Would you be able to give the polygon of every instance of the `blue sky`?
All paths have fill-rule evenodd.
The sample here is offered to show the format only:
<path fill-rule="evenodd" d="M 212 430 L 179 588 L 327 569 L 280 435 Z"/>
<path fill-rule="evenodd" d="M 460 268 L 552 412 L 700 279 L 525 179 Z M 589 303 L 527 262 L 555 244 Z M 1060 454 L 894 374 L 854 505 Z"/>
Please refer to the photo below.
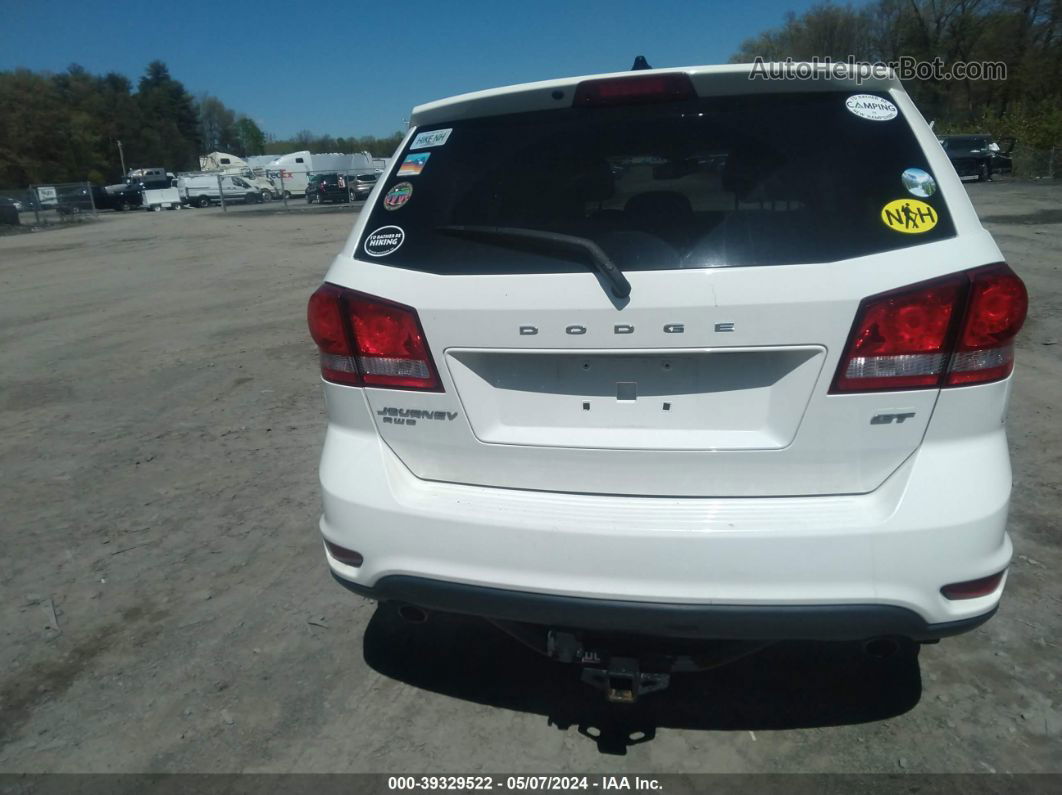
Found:
<path fill-rule="evenodd" d="M 627 69 L 637 54 L 644 54 L 654 67 L 726 62 L 743 39 L 782 22 L 786 11 L 805 11 L 815 0 L 744 0 L 740 2 L 680 0 L 589 2 L 455 0 L 451 2 L 337 2 L 322 0 L 305 4 L 275 0 L 217 2 L 140 0 L 0 0 L 0 71 L 21 67 L 58 72 L 77 62 L 93 73 L 118 72 L 136 80 L 150 60 L 161 59 L 195 96 L 205 91 L 256 120 L 265 131 L 284 138 L 302 129 L 339 136 L 384 135 L 405 127 L 411 106 L 458 93 L 518 82 Z"/>

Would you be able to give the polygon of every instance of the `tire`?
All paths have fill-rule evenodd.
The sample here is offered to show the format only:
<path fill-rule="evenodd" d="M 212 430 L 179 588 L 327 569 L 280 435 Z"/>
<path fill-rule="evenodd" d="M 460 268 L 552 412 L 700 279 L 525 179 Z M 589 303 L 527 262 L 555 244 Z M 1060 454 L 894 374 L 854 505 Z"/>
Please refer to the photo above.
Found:
<path fill-rule="evenodd" d="M 204 195 L 199 197 L 196 202 L 196 206 L 200 208 L 209 208 L 211 203 L 209 197 Z"/>
<path fill-rule="evenodd" d="M 289 190 L 285 190 L 284 193 L 284 198 L 288 199 L 292 199 L 292 195 Z"/>
<path fill-rule="evenodd" d="M 117 209 L 123 212 L 132 210 L 132 205 L 127 201 L 123 201 L 118 207 Z"/>
<path fill-rule="evenodd" d="M 987 163 L 981 163 L 978 170 L 977 179 L 978 182 L 984 182 L 990 180 L 990 171 Z"/>
<path fill-rule="evenodd" d="M 306 194 L 306 200 L 307 204 L 313 204 L 314 202 L 314 198 L 313 194 Z"/>
<path fill-rule="evenodd" d="M 256 192 L 252 193 L 250 192 L 245 195 L 245 204 L 261 203 L 262 199 L 260 194 Z"/>
<path fill-rule="evenodd" d="M 353 203 L 358 200 L 356 192 L 351 189 L 348 193 L 348 202 Z"/>
<path fill-rule="evenodd" d="M 260 196 L 260 202 L 268 202 L 272 201 L 273 197 L 271 193 L 266 190 L 262 190 Z"/>

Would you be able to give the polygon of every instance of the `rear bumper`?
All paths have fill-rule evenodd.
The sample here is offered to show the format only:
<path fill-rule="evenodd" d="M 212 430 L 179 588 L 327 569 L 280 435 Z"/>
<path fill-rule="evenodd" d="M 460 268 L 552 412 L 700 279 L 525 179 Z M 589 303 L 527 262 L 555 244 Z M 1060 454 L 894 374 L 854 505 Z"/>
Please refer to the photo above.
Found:
<path fill-rule="evenodd" d="M 864 638 L 887 634 L 930 639 L 969 630 L 988 619 L 999 605 L 1006 578 L 992 594 L 968 600 L 946 600 L 940 587 L 999 573 L 1007 568 L 1013 551 L 1006 529 L 1011 483 L 1006 437 L 1002 424 L 970 436 L 962 410 L 938 411 L 920 447 L 878 489 L 865 494 L 756 498 L 679 498 L 617 496 L 531 491 L 428 481 L 416 478 L 379 437 L 369 410 L 352 410 L 357 390 L 329 384 L 327 394 L 344 389 L 349 411 L 334 405 L 320 466 L 324 509 L 319 528 L 326 540 L 361 554 L 365 562 L 354 568 L 325 553 L 332 572 L 350 590 L 378 599 L 403 601 L 430 609 L 574 628 L 616 630 L 642 634 L 727 638 Z M 940 400 L 984 401 L 1000 411 L 1005 383 L 954 391 Z"/>
<path fill-rule="evenodd" d="M 930 640 L 960 634 L 978 627 L 994 615 L 996 607 L 978 616 L 930 625 L 913 610 L 887 605 L 705 605 L 644 603 L 521 592 L 397 575 L 382 578 L 373 589 L 359 586 L 333 573 L 336 582 L 357 594 L 372 599 L 405 603 L 432 610 L 560 628 L 646 636 L 692 639 L 747 640 L 787 639 L 792 640 L 847 641 L 898 635 L 916 640 Z"/>

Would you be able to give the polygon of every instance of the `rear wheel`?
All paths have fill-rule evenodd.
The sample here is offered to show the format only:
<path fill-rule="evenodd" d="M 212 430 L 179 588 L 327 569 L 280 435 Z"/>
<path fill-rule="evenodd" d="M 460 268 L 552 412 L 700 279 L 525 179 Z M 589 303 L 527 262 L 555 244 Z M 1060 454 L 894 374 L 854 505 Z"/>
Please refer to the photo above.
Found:
<path fill-rule="evenodd" d="M 119 211 L 128 211 L 132 209 L 132 205 L 127 201 L 122 201 L 118 207 Z"/>
<path fill-rule="evenodd" d="M 262 199 L 260 194 L 255 192 L 248 192 L 245 196 L 245 203 L 248 204 L 257 203 L 261 203 Z"/>
<path fill-rule="evenodd" d="M 314 195 L 309 193 L 306 196 L 306 200 L 307 204 L 313 204 L 314 202 Z"/>
<path fill-rule="evenodd" d="M 196 200 L 196 205 L 201 208 L 206 208 L 210 206 L 210 200 L 208 196 L 201 196 Z"/>
<path fill-rule="evenodd" d="M 987 163 L 981 163 L 978 170 L 977 180 L 980 182 L 988 181 L 990 177 L 989 169 Z"/>
<path fill-rule="evenodd" d="M 273 197 L 271 193 L 267 190 L 262 190 L 260 196 L 261 202 L 267 202 L 271 201 Z"/>

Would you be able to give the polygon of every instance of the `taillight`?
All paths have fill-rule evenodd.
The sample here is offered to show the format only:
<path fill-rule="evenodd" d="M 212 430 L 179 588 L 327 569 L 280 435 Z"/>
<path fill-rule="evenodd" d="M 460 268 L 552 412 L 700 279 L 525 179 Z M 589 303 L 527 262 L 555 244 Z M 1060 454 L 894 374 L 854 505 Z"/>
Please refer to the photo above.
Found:
<path fill-rule="evenodd" d="M 1007 377 L 1013 368 L 1013 340 L 1023 324 L 1027 309 L 1027 295 L 1022 281 L 1004 264 L 969 271 L 863 299 L 832 386 L 831 393 L 930 388 L 992 382 Z"/>
<path fill-rule="evenodd" d="M 311 334 L 319 349 L 322 377 L 329 381 L 347 385 L 442 391 L 416 311 L 412 308 L 326 283 L 311 296 L 308 307 L 308 323 Z"/>
<path fill-rule="evenodd" d="M 577 85 L 572 107 L 586 107 L 676 101 L 696 98 L 696 94 L 689 76 L 684 73 L 670 73 L 599 79 L 584 81 Z"/>

